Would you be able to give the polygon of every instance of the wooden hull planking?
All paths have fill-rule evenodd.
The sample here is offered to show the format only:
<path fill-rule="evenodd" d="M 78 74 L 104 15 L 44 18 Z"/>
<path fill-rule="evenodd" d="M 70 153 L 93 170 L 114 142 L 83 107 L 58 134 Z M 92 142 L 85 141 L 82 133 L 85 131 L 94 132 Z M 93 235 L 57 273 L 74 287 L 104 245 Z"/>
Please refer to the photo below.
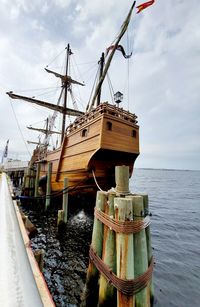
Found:
<path fill-rule="evenodd" d="M 139 128 L 135 119 L 134 115 L 117 108 L 104 103 L 94 113 L 93 111 L 79 119 L 74 124 L 70 125 L 64 139 L 62 146 L 58 149 L 47 153 L 45 159 L 41 164 L 40 177 L 47 174 L 48 161 L 52 163 L 52 191 L 63 190 L 63 181 L 66 176 L 68 178 L 70 186 L 77 186 L 77 190 L 95 188 L 96 185 L 93 178 L 92 169 L 100 186 L 104 189 L 111 188 L 114 184 L 114 169 L 116 165 L 128 165 L 130 168 L 130 177 L 132 173 L 134 163 L 139 153 Z"/>

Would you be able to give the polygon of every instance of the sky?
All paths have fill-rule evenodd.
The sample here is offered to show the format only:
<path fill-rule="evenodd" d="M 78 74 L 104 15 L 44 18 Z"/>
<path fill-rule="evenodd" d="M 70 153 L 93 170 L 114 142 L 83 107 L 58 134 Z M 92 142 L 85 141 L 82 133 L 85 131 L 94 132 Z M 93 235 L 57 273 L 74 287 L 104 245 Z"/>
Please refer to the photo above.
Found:
<path fill-rule="evenodd" d="M 121 43 L 128 54 L 132 52 L 132 56 L 129 60 L 124 58 L 120 52 L 116 52 L 109 73 L 110 78 L 114 92 L 119 91 L 125 95 L 121 106 L 137 115 L 140 128 L 140 155 L 137 159 L 135 167 L 150 168 L 185 169 L 200 170 L 200 29 L 199 25 L 200 11 L 200 2 L 196 0 L 156 0 L 154 4 L 139 14 L 134 10 L 129 30 L 122 39 Z M 65 48 L 69 42 L 73 53 L 73 64 L 71 71 L 79 81 L 85 82 L 86 86 L 82 88 L 75 88 L 77 103 L 80 110 L 85 110 L 95 77 L 98 61 L 101 54 L 113 42 L 132 3 L 130 0 L 97 0 L 93 1 L 85 0 L 36 0 L 32 1 L 24 0 L 0 0 L 0 143 L 0 151 L 1 155 L 9 138 L 8 158 L 28 160 L 35 145 L 28 145 L 25 140 L 38 141 L 38 134 L 34 131 L 28 130 L 26 126 L 44 127 L 44 119 L 49 115 L 49 110 L 20 101 L 10 99 L 5 93 L 9 91 L 49 101 L 56 104 L 59 93 L 59 80 L 53 76 L 45 72 L 44 68 L 48 65 L 49 69 L 63 71 L 65 55 Z M 102 100 L 111 102 L 111 98 L 106 81 Z M 137 6 L 146 1 L 136 1 Z"/>

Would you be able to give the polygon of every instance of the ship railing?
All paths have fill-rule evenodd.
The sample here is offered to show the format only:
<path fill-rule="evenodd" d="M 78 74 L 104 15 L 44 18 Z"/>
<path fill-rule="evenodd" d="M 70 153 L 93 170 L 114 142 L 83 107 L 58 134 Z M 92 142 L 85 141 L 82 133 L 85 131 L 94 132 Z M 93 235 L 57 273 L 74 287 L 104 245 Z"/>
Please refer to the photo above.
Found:
<path fill-rule="evenodd" d="M 137 125 L 137 116 L 134 114 L 127 111 L 122 108 L 116 107 L 118 106 L 108 104 L 108 102 L 105 102 L 101 104 L 96 108 L 92 110 L 84 115 L 77 118 L 72 124 L 68 126 L 67 131 L 67 133 L 69 133 L 75 130 L 76 130 L 86 123 L 98 117 L 99 115 L 106 114 L 110 115 L 114 117 L 117 117 L 128 122 L 132 123 Z"/>

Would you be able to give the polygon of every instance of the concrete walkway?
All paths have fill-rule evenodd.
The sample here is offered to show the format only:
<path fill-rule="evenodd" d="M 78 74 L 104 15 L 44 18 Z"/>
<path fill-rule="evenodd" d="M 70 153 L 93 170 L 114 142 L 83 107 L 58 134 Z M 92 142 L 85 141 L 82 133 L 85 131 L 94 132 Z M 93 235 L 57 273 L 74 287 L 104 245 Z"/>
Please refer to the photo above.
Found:
<path fill-rule="evenodd" d="M 41 299 L 34 277 L 26 251 L 26 248 L 21 233 L 16 213 L 5 173 L 1 173 L 0 176 L 0 306 L 7 307 L 37 307 L 44 306 Z"/>

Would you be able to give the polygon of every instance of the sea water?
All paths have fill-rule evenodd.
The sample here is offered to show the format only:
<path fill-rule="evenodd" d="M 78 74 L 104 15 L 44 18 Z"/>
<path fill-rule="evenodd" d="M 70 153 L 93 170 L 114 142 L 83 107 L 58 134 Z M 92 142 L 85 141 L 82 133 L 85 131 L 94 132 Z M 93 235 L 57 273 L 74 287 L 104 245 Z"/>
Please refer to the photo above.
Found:
<path fill-rule="evenodd" d="M 191 171 L 135 169 L 133 175 L 130 180 L 130 189 L 132 193 L 147 193 L 149 197 L 150 210 L 152 214 L 151 221 L 151 232 L 153 251 L 155 263 L 153 277 L 155 292 L 155 307 L 200 307 L 200 171 Z M 32 247 L 35 249 L 41 248 L 45 250 L 45 258 L 44 275 L 57 307 L 76 306 L 80 306 L 80 297 L 84 287 L 86 270 L 88 265 L 88 256 L 93 224 L 93 208 L 79 204 L 75 206 L 69 206 L 69 218 L 66 229 L 58 238 L 57 231 L 57 210 L 55 214 L 41 213 L 40 207 L 38 213 L 33 210 L 28 205 L 28 211 L 25 212 L 30 218 L 37 228 L 38 234 L 32 241 Z"/>
<path fill-rule="evenodd" d="M 179 307 L 189 307 L 200 306 L 200 171 L 161 170 L 145 169 L 135 169 L 130 182 L 130 186 L 131 192 L 142 193 L 148 193 L 150 202 L 150 210 L 152 214 L 151 221 L 151 231 L 153 251 L 155 261 L 154 274 L 155 298 L 155 306 L 164 307 L 174 306 Z"/>

